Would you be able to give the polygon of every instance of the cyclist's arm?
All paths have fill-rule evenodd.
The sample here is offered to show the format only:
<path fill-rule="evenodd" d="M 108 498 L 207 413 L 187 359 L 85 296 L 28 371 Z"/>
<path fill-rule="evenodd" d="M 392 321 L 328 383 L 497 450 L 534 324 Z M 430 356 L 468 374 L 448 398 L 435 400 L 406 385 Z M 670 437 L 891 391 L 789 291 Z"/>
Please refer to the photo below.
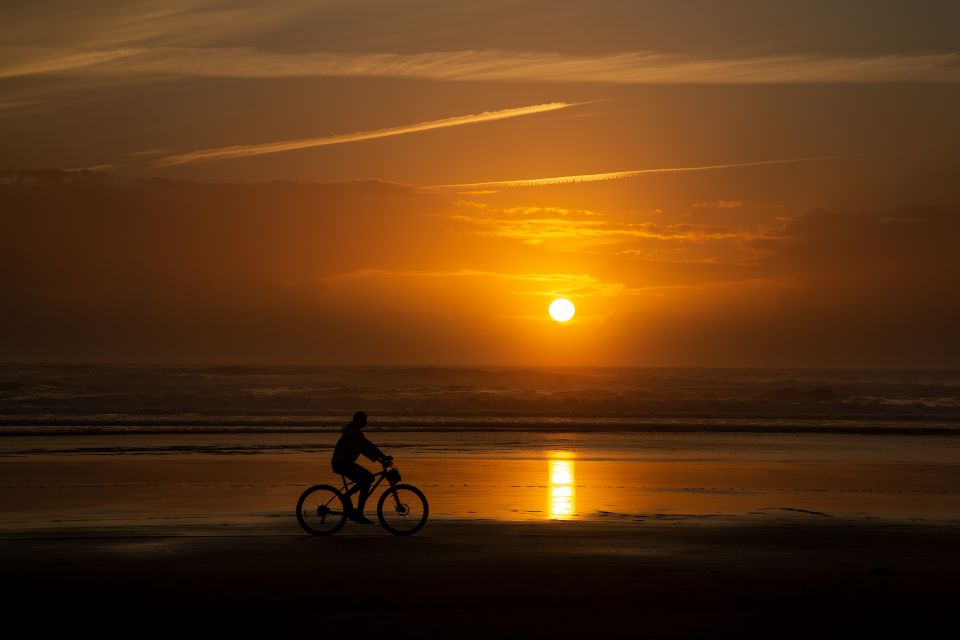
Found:
<path fill-rule="evenodd" d="M 364 436 L 360 434 L 361 453 L 373 462 L 379 462 L 389 458 L 380 449 Z"/>

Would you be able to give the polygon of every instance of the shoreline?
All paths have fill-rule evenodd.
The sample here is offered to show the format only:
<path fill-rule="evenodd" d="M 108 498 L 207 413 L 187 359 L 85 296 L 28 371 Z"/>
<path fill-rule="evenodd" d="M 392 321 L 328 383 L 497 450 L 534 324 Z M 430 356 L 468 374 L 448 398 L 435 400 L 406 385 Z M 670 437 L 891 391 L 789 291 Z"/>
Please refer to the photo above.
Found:
<path fill-rule="evenodd" d="M 774 534 L 803 530 L 808 532 L 836 530 L 870 532 L 882 531 L 960 533 L 960 519 L 931 519 L 866 516 L 860 518 L 836 516 L 798 508 L 770 508 L 766 514 L 650 514 L 608 513 L 572 520 L 546 520 L 542 519 L 508 520 L 479 517 L 474 518 L 431 515 L 424 529 L 410 538 L 393 536 L 378 524 L 373 508 L 365 511 L 374 521 L 374 525 L 361 525 L 348 521 L 343 529 L 333 536 L 312 536 L 301 529 L 292 512 L 267 513 L 245 521 L 215 522 L 203 517 L 156 517 L 138 521 L 60 521 L 56 527 L 42 527 L 30 523 L 0 531 L 0 540 L 25 542 L 46 540 L 69 542 L 89 540 L 226 538 L 302 538 L 320 541 L 346 538 L 381 539 L 446 538 L 453 534 L 473 535 L 481 530 L 518 532 L 548 537 L 602 534 L 611 536 L 676 535 L 668 532 L 685 531 L 685 535 L 698 536 L 696 532 L 741 530 Z"/>

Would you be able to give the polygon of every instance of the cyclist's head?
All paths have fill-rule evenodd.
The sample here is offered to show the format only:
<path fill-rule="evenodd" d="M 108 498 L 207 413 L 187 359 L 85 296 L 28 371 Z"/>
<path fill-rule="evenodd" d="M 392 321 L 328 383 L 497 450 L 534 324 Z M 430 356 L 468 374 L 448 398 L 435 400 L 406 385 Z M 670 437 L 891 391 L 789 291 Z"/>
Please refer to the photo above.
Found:
<path fill-rule="evenodd" d="M 363 411 L 357 411 L 353 416 L 352 423 L 357 426 L 363 428 L 367 423 L 367 414 Z"/>

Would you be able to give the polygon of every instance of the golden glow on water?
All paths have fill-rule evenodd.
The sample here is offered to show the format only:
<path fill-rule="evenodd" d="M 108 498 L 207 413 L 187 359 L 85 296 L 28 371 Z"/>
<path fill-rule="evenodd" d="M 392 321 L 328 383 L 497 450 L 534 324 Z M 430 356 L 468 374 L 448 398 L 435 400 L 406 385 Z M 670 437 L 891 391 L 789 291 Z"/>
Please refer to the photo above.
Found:
<path fill-rule="evenodd" d="M 554 458 L 548 460 L 549 478 L 548 514 L 551 519 L 570 519 L 575 515 L 576 505 L 576 496 L 574 482 L 574 461 L 570 459 L 562 459 Z"/>

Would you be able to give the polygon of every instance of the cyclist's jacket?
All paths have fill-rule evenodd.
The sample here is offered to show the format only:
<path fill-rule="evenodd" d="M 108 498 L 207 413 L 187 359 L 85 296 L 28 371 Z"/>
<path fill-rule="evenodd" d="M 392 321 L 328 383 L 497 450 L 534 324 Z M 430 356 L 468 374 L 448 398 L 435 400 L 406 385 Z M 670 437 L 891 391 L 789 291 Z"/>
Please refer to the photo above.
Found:
<path fill-rule="evenodd" d="M 342 434 L 335 446 L 331 465 L 335 468 L 355 462 L 361 453 L 366 457 L 375 462 L 385 458 L 381 450 L 364 436 L 360 429 L 351 423 L 342 428 Z"/>

